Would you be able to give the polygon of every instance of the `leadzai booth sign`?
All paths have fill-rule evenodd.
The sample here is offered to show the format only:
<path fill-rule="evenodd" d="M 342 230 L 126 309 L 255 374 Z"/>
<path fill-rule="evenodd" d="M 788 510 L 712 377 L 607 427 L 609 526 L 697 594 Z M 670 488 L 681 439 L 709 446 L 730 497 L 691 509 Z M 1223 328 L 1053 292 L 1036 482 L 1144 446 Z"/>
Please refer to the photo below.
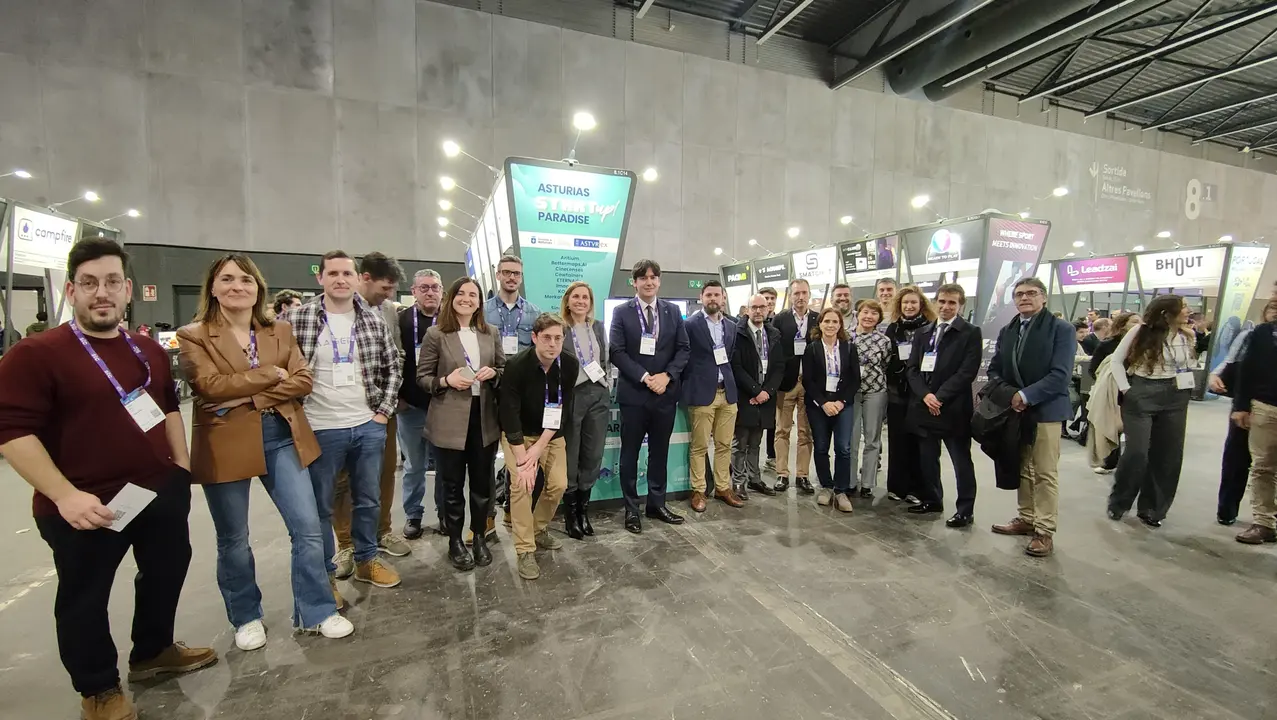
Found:
<path fill-rule="evenodd" d="M 633 200 L 636 176 L 629 170 L 583 166 L 568 167 L 561 162 L 524 158 L 508 158 L 505 167 L 515 233 L 520 257 L 524 263 L 524 285 L 527 298 L 544 310 L 557 309 L 567 286 L 576 281 L 584 281 L 600 292 L 607 293 L 623 247 Z"/>

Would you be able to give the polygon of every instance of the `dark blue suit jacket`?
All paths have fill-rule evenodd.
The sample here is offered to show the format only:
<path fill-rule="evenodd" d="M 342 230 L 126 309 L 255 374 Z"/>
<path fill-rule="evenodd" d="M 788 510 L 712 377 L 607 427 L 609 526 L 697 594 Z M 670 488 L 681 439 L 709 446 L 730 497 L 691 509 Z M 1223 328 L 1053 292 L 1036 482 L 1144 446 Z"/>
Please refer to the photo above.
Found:
<path fill-rule="evenodd" d="M 708 318 L 704 312 L 696 312 L 685 323 L 690 349 L 689 359 L 683 375 L 682 402 L 689 406 L 707 406 L 713 403 L 719 383 L 718 374 L 721 369 L 727 403 L 737 404 L 737 389 L 730 361 L 732 351 L 735 345 L 738 325 L 724 315 L 721 319 L 722 337 L 728 360 L 724 365 L 718 365 L 714 362 L 713 343 Z"/>
<path fill-rule="evenodd" d="M 655 355 L 641 355 L 640 348 L 642 331 L 639 314 L 639 300 L 635 298 L 614 310 L 609 335 L 609 352 L 611 361 L 618 370 L 616 398 L 619 405 L 676 404 L 679 397 L 680 381 L 689 358 L 689 342 L 681 312 L 674 304 L 658 298 L 659 318 Z M 644 374 L 657 374 L 667 372 L 672 380 L 663 395 L 656 395 L 641 381 Z"/>
<path fill-rule="evenodd" d="M 988 369 L 988 378 L 1008 383 L 1021 389 L 1030 408 L 1029 414 L 1034 422 L 1043 423 L 1068 421 L 1073 415 L 1069 393 L 1069 387 L 1077 347 L 1076 332 L 1071 323 L 1055 317 L 1044 307 L 1030 323 L 1030 337 L 1026 339 L 1017 359 L 1016 351 L 1020 336 L 1020 319 L 1018 313 L 999 333 L 996 348 Z"/>

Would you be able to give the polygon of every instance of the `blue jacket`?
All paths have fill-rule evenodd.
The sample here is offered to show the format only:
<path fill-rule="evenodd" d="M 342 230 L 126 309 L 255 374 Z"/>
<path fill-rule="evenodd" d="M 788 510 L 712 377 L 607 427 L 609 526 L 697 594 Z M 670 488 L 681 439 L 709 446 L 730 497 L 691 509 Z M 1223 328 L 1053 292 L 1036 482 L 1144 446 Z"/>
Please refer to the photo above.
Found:
<path fill-rule="evenodd" d="M 678 307 L 660 298 L 656 302 L 659 310 L 657 342 L 654 355 L 643 355 L 640 351 L 642 333 L 639 314 L 639 302 L 636 297 L 617 308 L 613 313 L 609 335 L 609 353 L 612 364 L 618 371 L 616 402 L 621 405 L 653 405 L 676 404 L 679 397 L 680 381 L 689 357 L 689 343 L 683 318 Z M 658 374 L 663 372 L 669 374 L 671 381 L 663 395 L 656 395 L 642 381 L 643 374 Z"/>
<path fill-rule="evenodd" d="M 689 344 L 690 354 L 682 379 L 682 402 L 688 406 L 707 406 L 713 404 L 719 383 L 718 375 L 721 370 L 727 403 L 735 405 L 737 401 L 738 394 L 730 359 L 736 340 L 738 325 L 724 315 L 721 319 L 722 339 L 728 361 L 721 365 L 715 364 L 712 338 L 708 316 L 703 312 L 697 312 L 686 321 L 685 326 Z"/>
<path fill-rule="evenodd" d="M 1053 316 L 1045 307 L 1030 322 L 1027 329 L 1028 337 L 1020 344 L 1020 319 L 1018 314 L 999 332 L 995 351 L 988 369 L 989 381 L 998 380 L 1019 388 L 1030 408 L 1030 417 L 1037 423 L 1068 421 L 1073 415 L 1069 394 L 1069 386 L 1077 346 L 1076 333 L 1072 324 Z M 1017 345 L 1021 346 L 1017 358 Z"/>

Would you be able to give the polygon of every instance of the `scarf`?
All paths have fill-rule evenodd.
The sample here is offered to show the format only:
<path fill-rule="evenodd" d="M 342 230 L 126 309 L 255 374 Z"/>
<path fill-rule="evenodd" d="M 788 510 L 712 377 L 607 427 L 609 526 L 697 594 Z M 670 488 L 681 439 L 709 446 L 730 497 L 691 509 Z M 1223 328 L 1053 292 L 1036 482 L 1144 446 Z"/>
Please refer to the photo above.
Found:
<path fill-rule="evenodd" d="M 901 318 L 891 323 L 894 330 L 891 334 L 894 340 L 898 341 L 911 339 L 916 332 L 928 324 L 926 317 L 920 313 L 915 318 Z"/>

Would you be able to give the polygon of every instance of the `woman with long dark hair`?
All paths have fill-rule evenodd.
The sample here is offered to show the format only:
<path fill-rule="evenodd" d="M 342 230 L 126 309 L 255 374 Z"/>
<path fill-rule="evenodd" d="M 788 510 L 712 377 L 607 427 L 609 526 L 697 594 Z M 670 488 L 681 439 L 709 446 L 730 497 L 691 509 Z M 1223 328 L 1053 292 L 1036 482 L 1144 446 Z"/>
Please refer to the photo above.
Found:
<path fill-rule="evenodd" d="M 1115 481 L 1107 504 L 1110 519 L 1120 520 L 1138 498 L 1138 516 L 1148 527 L 1159 527 L 1174 499 L 1181 471 L 1188 405 L 1194 382 L 1193 373 L 1196 360 L 1194 333 L 1187 323 L 1190 310 L 1178 295 L 1157 296 L 1145 310 L 1141 324 L 1132 328 L 1115 348 L 1110 366 L 1122 398 L 1121 415 L 1127 444 L 1116 469 Z"/>
<path fill-rule="evenodd" d="M 809 341 L 801 361 L 806 411 L 812 433 L 814 462 L 821 488 L 817 495 L 817 504 L 823 506 L 834 505 L 840 512 L 851 513 L 852 435 L 855 431 L 855 417 L 853 405 L 860 383 L 860 369 L 855 347 L 843 325 L 843 317 L 839 308 L 827 307 L 819 314 L 816 326 L 809 331 Z M 834 471 L 830 473 L 829 458 L 831 442 L 835 453 Z"/>
<path fill-rule="evenodd" d="M 888 400 L 887 411 L 888 450 L 887 479 L 888 499 L 916 505 L 920 502 L 916 496 L 917 484 L 921 476 L 920 458 L 916 435 L 909 430 L 906 415 L 910 394 L 905 367 L 911 353 L 914 336 L 928 329 L 936 321 L 936 312 L 931 303 L 915 285 L 900 288 L 894 300 L 891 315 L 894 319 L 883 332 L 894 346 L 886 368 Z"/>
<path fill-rule="evenodd" d="M 335 639 L 352 634 L 354 626 L 338 613 L 340 601 L 327 575 L 317 501 L 307 468 L 321 452 L 299 400 L 312 390 L 312 373 L 300 352 L 289 323 L 273 319 L 269 313 L 266 282 L 249 256 L 231 252 L 216 260 L 206 272 L 196 322 L 179 329 L 180 359 L 198 399 L 194 409 L 191 452 L 193 481 L 202 485 L 217 534 L 217 578 L 238 649 L 247 651 L 262 647 L 266 641 L 260 590 L 256 582 L 253 553 L 249 543 L 248 510 L 252 478 L 258 476 L 287 526 L 292 546 L 293 625 Z"/>
<path fill-rule="evenodd" d="M 482 292 L 476 280 L 465 276 L 454 282 L 442 300 L 438 323 L 428 330 L 420 350 L 416 380 L 421 388 L 432 395 L 425 433 L 436 450 L 436 471 L 445 489 L 445 518 L 449 540 L 449 558 L 456 569 L 467 570 L 491 564 L 493 556 L 483 540 L 494 499 L 493 463 L 500 434 L 497 413 L 497 388 L 505 363 L 501 343 L 484 319 Z M 476 539 L 472 554 L 462 540 L 462 527 L 466 514 L 464 484 L 469 475 L 469 506 L 471 529 Z"/>

